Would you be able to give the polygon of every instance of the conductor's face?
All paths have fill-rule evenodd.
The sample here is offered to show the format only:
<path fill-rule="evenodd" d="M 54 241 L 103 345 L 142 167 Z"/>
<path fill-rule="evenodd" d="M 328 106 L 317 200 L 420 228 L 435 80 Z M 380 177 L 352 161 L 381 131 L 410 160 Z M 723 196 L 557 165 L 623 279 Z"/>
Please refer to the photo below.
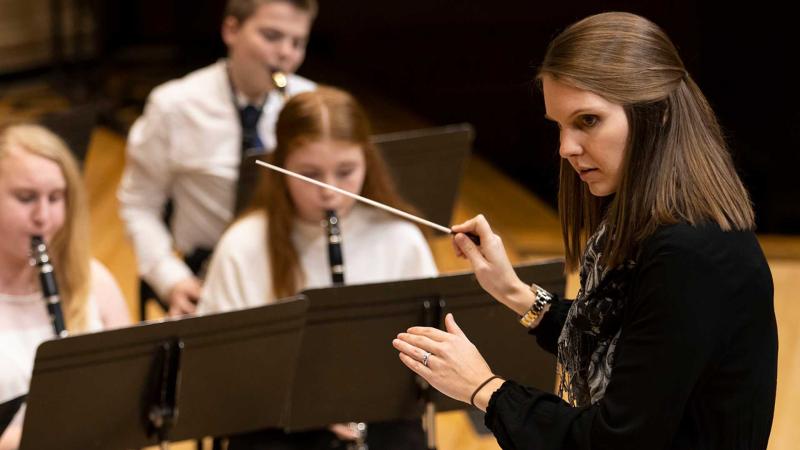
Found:
<path fill-rule="evenodd" d="M 357 144 L 343 141 L 325 139 L 325 140 L 306 142 L 291 150 L 286 159 L 285 165 L 287 169 L 308 177 L 356 194 L 360 194 L 365 178 L 366 166 L 363 149 Z M 289 193 L 297 215 L 302 220 L 316 224 L 325 218 L 325 210 L 331 209 L 336 211 L 339 216 L 346 216 L 352 208 L 355 201 L 348 197 L 294 178 L 286 177 L 286 181 Z"/>
<path fill-rule="evenodd" d="M 309 13 L 295 7 L 287 2 L 278 0 L 259 6 L 253 14 L 242 22 L 233 17 L 228 17 L 223 21 L 222 36 L 227 47 L 230 63 L 252 88 L 259 85 L 267 91 L 271 85 L 270 76 L 271 70 L 278 70 L 289 73 L 295 72 L 303 61 L 312 19 Z"/>
<path fill-rule="evenodd" d="M 621 178 L 621 169 L 628 137 L 629 128 L 626 114 L 622 106 L 608 101 L 602 97 L 591 92 L 576 88 L 558 81 L 548 75 L 543 75 L 542 80 L 547 118 L 557 123 L 560 131 L 560 156 L 569 162 L 593 195 L 600 197 L 610 195 L 616 192 Z"/>

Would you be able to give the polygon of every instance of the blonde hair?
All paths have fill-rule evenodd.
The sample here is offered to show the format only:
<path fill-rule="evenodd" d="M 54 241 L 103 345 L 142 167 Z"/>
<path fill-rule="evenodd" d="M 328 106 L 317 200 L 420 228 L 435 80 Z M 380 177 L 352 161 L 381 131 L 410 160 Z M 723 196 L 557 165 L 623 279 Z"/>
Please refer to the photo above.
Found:
<path fill-rule="evenodd" d="M 296 95 L 289 100 L 281 111 L 276 126 L 276 150 L 268 157 L 273 164 L 284 167 L 289 154 L 308 143 L 326 139 L 356 144 L 362 149 L 365 160 L 365 179 L 360 194 L 377 201 L 407 211 L 414 211 L 397 193 L 386 166 L 371 140 L 371 127 L 365 111 L 349 93 L 332 87 L 319 86 L 316 90 Z M 250 209 L 264 210 L 267 214 L 267 250 L 270 261 L 274 295 L 278 298 L 296 294 L 304 278 L 297 251 L 292 244 L 291 234 L 296 211 L 288 190 L 285 176 L 271 171 L 260 171 L 261 183 L 250 204 Z"/>
<path fill-rule="evenodd" d="M 66 324 L 70 331 L 85 331 L 87 324 L 87 305 L 90 281 L 90 258 L 88 209 L 86 196 L 78 165 L 62 139 L 42 126 L 29 124 L 19 124 L 0 128 L 0 159 L 5 158 L 14 148 L 52 161 L 59 166 L 66 182 L 66 207 L 64 224 L 56 233 L 48 244 L 49 253 L 52 258 L 64 310 Z"/>
<path fill-rule="evenodd" d="M 741 230 L 754 228 L 754 215 L 748 193 L 737 175 L 720 127 L 711 106 L 686 70 L 674 45 L 659 26 L 635 14 L 613 12 L 590 16 L 568 27 L 550 43 L 537 78 L 547 75 L 562 83 L 594 93 L 624 107 L 629 126 L 629 135 L 621 170 L 620 183 L 613 197 L 601 198 L 593 197 L 566 160 L 561 160 L 559 208 L 568 267 L 575 268 L 579 263 L 587 237 L 592 234 L 603 220 L 607 221 L 611 233 L 603 253 L 605 263 L 612 267 L 625 260 L 635 258 L 639 243 L 662 225 L 686 222 L 694 225 L 708 221 L 717 223 L 723 230 Z"/>

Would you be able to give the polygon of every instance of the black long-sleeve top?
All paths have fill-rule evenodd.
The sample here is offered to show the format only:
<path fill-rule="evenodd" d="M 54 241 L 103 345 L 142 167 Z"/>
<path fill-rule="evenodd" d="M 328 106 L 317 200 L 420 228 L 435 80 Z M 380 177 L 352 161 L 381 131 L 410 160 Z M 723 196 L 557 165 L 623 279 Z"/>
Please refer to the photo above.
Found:
<path fill-rule="evenodd" d="M 724 232 L 716 225 L 694 226 L 679 224 L 662 227 L 642 244 L 636 267 L 631 273 L 629 295 L 624 306 L 622 324 L 610 381 L 603 398 L 591 406 L 573 407 L 555 395 L 507 381 L 492 396 L 484 419 L 503 449 L 615 449 L 659 450 L 664 449 L 766 449 L 774 410 L 777 364 L 777 330 L 774 312 L 772 278 L 766 261 L 753 232 Z M 558 300 L 533 332 L 542 348 L 554 352 L 571 302 Z"/>

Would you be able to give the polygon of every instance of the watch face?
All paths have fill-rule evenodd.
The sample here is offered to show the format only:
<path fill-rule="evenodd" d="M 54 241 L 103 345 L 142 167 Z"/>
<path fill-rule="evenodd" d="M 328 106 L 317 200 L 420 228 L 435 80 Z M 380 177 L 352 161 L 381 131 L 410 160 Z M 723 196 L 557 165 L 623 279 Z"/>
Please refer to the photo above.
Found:
<path fill-rule="evenodd" d="M 552 299 L 552 294 L 551 294 L 547 291 L 541 288 L 540 287 L 537 291 L 537 298 L 540 297 L 546 302 L 548 303 L 553 300 Z"/>

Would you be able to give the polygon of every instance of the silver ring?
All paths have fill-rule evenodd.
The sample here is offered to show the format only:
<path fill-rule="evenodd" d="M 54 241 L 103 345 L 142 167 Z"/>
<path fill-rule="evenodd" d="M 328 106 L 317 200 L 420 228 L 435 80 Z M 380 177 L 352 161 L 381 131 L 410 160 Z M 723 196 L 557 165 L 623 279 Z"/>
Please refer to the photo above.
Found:
<path fill-rule="evenodd" d="M 429 366 L 428 365 L 429 358 L 431 355 L 431 353 L 426 351 L 423 351 L 422 362 L 425 367 Z"/>

